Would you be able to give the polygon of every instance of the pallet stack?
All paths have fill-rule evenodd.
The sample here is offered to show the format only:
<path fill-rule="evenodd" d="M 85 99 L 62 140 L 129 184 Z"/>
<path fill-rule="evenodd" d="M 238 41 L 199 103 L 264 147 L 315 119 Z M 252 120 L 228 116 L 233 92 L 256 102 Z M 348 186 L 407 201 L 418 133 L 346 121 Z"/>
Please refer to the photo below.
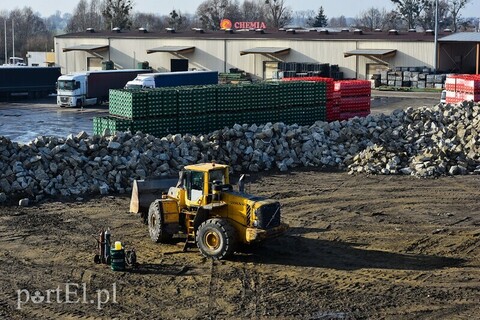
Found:
<path fill-rule="evenodd" d="M 378 72 L 380 85 L 399 88 L 404 87 L 418 88 L 422 89 L 427 88 L 431 88 L 442 89 L 444 86 L 446 75 L 444 74 L 435 74 L 430 68 L 422 67 L 397 67 L 393 70 Z"/>
<path fill-rule="evenodd" d="M 455 75 L 448 75 L 445 83 L 446 97 L 446 103 L 455 104 L 460 103 L 464 101 L 480 101 L 480 75 L 459 74 Z"/>
<path fill-rule="evenodd" d="M 109 117 L 94 118 L 94 134 L 101 134 L 106 129 L 113 131 L 140 131 L 158 136 L 170 133 L 189 133 L 196 134 L 210 132 L 226 126 L 230 127 L 237 123 L 260 124 L 279 121 L 288 124 L 310 125 L 317 121 L 331 121 L 347 119 L 356 116 L 364 116 L 370 114 L 370 82 L 358 80 L 335 81 L 331 78 L 315 77 L 285 78 L 279 82 L 231 85 L 233 84 L 174 87 L 140 90 L 110 90 Z"/>
<path fill-rule="evenodd" d="M 333 99 L 333 90 L 334 82 L 332 78 L 316 77 L 295 77 L 291 78 L 283 78 L 283 81 L 292 82 L 303 83 L 304 89 L 304 105 L 310 105 L 315 107 L 310 109 L 306 113 L 305 118 L 301 115 L 298 114 L 297 117 L 304 122 L 308 121 L 307 117 L 310 113 L 314 118 L 319 120 L 323 118 L 327 121 L 332 121 L 337 120 L 336 115 L 338 108 L 338 106 Z M 288 111 L 284 111 L 284 115 L 280 118 L 284 119 L 293 116 L 288 114 Z"/>
<path fill-rule="evenodd" d="M 339 120 L 346 120 L 356 116 L 363 117 L 370 114 L 371 90 L 370 82 L 366 80 L 343 80 L 341 81 L 336 81 L 334 87 L 340 108 L 340 116 Z"/>
<path fill-rule="evenodd" d="M 311 124 L 318 120 L 324 121 L 328 121 L 328 115 L 329 105 L 332 101 L 331 93 L 333 86 L 333 79 L 320 77 L 294 77 L 290 78 L 283 78 L 282 85 L 290 88 L 283 91 L 285 95 L 281 100 L 279 111 L 279 120 L 286 123 Z M 295 103 L 286 104 L 285 101 Z"/>
<path fill-rule="evenodd" d="M 327 106 L 329 100 L 328 95 L 332 90 L 328 89 L 334 84 L 331 79 L 313 82 L 297 81 L 303 79 L 297 79 L 293 81 L 254 84 L 189 86 L 142 90 L 111 90 L 110 97 L 109 117 L 94 119 L 94 134 L 101 134 L 106 129 L 113 131 L 140 131 L 153 134 L 158 136 L 174 132 L 179 133 L 191 133 L 195 134 L 209 132 L 238 123 L 259 124 L 282 121 L 291 124 L 296 123 L 302 125 L 312 124 L 318 120 L 325 121 Z"/>

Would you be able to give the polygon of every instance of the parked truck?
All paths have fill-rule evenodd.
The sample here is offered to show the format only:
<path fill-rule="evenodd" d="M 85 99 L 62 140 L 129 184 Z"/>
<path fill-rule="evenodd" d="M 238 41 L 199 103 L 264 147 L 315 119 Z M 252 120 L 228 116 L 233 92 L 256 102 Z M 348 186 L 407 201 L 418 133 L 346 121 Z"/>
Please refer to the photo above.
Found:
<path fill-rule="evenodd" d="M 139 69 L 129 69 L 127 70 L 111 70 L 91 71 L 75 73 L 59 76 L 57 83 L 57 105 L 64 107 L 68 106 L 73 107 L 79 107 L 98 104 L 108 101 L 109 93 L 109 89 L 118 89 L 123 88 L 128 81 L 133 79 L 139 74 L 149 73 L 149 70 Z"/>
<path fill-rule="evenodd" d="M 218 71 L 183 71 L 181 72 L 168 72 L 144 74 L 140 74 L 133 80 L 126 83 L 125 89 L 137 89 L 152 88 L 167 87 L 189 85 L 197 85 L 218 84 Z"/>
<path fill-rule="evenodd" d="M 55 84 L 61 72 L 59 67 L 37 67 L 15 66 L 0 66 L 0 97 L 5 98 L 22 95 L 32 98 L 37 98 L 47 96 L 48 94 L 55 93 Z"/>

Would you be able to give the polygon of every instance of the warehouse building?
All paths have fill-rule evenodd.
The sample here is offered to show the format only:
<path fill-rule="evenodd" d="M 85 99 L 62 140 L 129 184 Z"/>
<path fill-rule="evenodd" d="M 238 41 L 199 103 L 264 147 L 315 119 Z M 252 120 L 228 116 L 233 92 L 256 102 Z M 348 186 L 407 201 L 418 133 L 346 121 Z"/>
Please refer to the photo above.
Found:
<path fill-rule="evenodd" d="M 64 73 L 100 69 L 109 63 L 115 68 L 120 69 L 136 68 L 147 65 L 158 71 L 191 70 L 213 70 L 226 73 L 231 69 L 242 69 L 258 79 L 271 79 L 281 76 L 289 62 L 302 62 L 314 64 L 326 63 L 332 65 L 337 65 L 344 78 L 370 79 L 371 75 L 390 68 L 403 67 L 435 68 L 435 43 L 433 32 L 399 32 L 394 30 L 386 31 L 365 32 L 358 30 L 343 30 L 336 32 L 325 30 L 286 30 L 270 31 L 261 29 L 251 30 L 205 31 L 200 28 L 180 33 L 170 29 L 160 32 L 150 32 L 144 29 L 126 31 L 116 28 L 110 31 L 100 31 L 89 29 L 83 32 L 66 34 L 55 37 L 56 60 Z M 458 45 L 459 38 L 448 42 L 448 34 L 439 34 L 438 69 L 444 72 L 478 72 L 479 48 L 480 38 L 474 43 Z M 312 70 L 301 70 L 307 72 Z"/>

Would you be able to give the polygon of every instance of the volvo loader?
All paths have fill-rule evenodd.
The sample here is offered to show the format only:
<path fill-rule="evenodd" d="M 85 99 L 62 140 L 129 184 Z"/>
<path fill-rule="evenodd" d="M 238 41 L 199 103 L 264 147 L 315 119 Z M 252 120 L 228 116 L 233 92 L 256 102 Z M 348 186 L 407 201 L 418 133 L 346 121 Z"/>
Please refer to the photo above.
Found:
<path fill-rule="evenodd" d="M 219 260 L 232 254 L 238 244 L 252 244 L 282 234 L 288 229 L 288 225 L 281 222 L 280 202 L 274 200 L 248 194 L 244 192 L 243 183 L 243 177 L 239 180 L 238 190 L 234 190 L 229 179 L 229 166 L 215 163 L 204 163 L 186 166 L 180 174 L 176 186 L 168 188 L 168 193 L 161 196 L 155 195 L 155 192 L 165 188 L 171 181 L 163 180 L 134 180 L 130 208 L 131 212 L 140 214 L 148 225 L 149 234 L 152 240 L 158 243 L 168 242 L 175 234 L 184 234 L 186 238 L 184 250 L 189 246 L 196 244 L 203 256 Z"/>

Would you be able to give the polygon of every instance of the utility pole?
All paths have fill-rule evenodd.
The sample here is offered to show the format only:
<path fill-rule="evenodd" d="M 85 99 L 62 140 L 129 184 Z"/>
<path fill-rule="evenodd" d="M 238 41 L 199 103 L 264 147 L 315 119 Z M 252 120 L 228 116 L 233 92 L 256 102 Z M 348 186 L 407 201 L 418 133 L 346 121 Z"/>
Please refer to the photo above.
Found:
<path fill-rule="evenodd" d="M 435 74 L 437 72 L 438 64 L 438 0 L 435 0 L 435 19 L 434 38 L 434 70 Z"/>
<path fill-rule="evenodd" d="M 14 28 L 14 21 L 12 18 L 12 50 L 13 48 L 12 56 L 15 57 L 15 38 L 14 31 L 15 33 Z"/>
<path fill-rule="evenodd" d="M 5 17 L 4 24 L 4 29 L 5 45 L 5 59 L 4 63 L 7 64 L 8 59 L 7 42 L 7 20 Z"/>

